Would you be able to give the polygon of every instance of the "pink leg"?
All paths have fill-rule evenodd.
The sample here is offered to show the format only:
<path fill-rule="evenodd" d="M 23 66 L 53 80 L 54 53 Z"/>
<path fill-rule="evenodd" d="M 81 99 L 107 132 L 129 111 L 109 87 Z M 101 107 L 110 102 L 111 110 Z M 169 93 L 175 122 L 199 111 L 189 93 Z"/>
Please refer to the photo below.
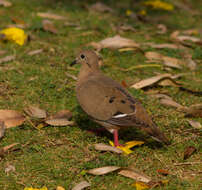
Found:
<path fill-rule="evenodd" d="M 115 147 L 119 146 L 123 146 L 120 144 L 119 145 L 118 136 L 118 130 L 116 129 L 115 128 L 113 133 L 114 137 L 114 143 Z"/>

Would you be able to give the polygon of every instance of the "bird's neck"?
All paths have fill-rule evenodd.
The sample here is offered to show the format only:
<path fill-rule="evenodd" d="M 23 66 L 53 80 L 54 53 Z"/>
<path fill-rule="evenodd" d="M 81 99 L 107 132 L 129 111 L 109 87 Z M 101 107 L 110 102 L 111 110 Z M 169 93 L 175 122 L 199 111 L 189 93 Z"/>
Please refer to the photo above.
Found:
<path fill-rule="evenodd" d="M 85 65 L 82 65 L 82 66 L 79 73 L 78 78 L 78 84 L 80 84 L 84 81 L 86 81 L 86 79 L 90 76 L 94 75 L 101 72 L 100 71 L 99 69 L 92 68 Z"/>

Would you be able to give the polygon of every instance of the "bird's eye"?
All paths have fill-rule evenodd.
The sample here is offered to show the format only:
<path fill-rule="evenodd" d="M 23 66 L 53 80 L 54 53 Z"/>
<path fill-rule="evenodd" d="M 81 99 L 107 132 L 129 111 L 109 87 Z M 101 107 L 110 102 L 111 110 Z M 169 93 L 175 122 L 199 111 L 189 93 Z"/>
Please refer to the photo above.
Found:
<path fill-rule="evenodd" d="M 86 57 L 82 54 L 81 57 L 83 59 Z"/>

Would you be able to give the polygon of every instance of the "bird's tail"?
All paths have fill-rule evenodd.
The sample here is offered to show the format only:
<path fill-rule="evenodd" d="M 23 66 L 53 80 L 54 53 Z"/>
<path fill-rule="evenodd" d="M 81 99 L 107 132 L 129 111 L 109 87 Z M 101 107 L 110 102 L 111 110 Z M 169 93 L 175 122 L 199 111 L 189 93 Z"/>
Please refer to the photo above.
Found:
<path fill-rule="evenodd" d="M 147 132 L 153 139 L 157 141 L 165 144 L 168 145 L 170 144 L 170 142 L 163 132 L 158 128 L 156 124 L 153 123 L 152 126 L 142 129 Z"/>

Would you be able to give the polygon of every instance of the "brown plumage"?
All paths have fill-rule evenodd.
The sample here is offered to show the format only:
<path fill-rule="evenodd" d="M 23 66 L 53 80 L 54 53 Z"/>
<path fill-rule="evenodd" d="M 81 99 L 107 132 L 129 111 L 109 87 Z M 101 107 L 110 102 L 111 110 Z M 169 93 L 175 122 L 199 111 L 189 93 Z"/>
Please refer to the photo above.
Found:
<path fill-rule="evenodd" d="M 85 50 L 80 53 L 77 57 L 74 63 L 78 63 L 82 64 L 82 66 L 78 78 L 76 89 L 76 93 L 78 101 L 82 108 L 91 118 L 93 120 L 103 126 L 110 131 L 114 133 L 114 142 L 117 147 L 119 145 L 118 140 L 118 130 L 127 127 L 135 127 L 147 133 L 156 140 L 164 143 L 169 144 L 168 140 L 165 136 L 158 128 L 147 113 L 139 101 L 131 95 L 130 96 L 129 92 L 118 83 L 109 77 L 105 75 L 100 71 L 98 63 L 98 57 L 95 52 L 89 50 Z"/>

